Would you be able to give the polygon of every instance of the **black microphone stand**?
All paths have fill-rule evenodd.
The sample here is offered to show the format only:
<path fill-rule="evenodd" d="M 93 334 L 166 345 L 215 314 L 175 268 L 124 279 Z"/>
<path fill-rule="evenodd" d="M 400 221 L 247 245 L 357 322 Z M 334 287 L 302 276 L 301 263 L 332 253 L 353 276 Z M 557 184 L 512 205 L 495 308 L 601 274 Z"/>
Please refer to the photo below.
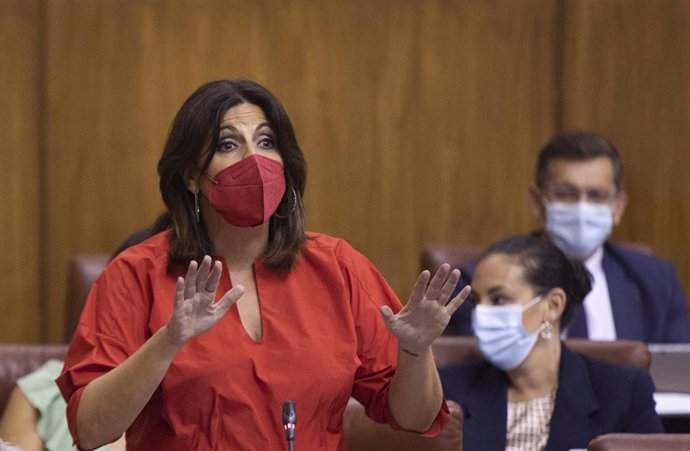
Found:
<path fill-rule="evenodd" d="M 295 404 L 291 401 L 285 401 L 282 406 L 282 419 L 285 430 L 288 447 L 288 451 L 295 451 L 293 446 L 295 434 L 296 416 Z"/>

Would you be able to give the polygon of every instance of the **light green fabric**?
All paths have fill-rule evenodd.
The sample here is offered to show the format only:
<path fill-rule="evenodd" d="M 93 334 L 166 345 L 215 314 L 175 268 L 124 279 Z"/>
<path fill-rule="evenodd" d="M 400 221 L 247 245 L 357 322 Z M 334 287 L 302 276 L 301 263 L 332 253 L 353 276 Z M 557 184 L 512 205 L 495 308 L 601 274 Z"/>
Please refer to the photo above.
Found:
<path fill-rule="evenodd" d="M 64 363 L 58 360 L 48 360 L 45 364 L 35 371 L 17 380 L 17 384 L 32 406 L 38 410 L 40 415 L 37 425 L 37 433 L 43 441 L 45 451 L 56 451 L 75 450 L 71 436 L 69 432 L 66 417 L 66 404 L 61 395 L 55 381 L 61 372 Z M 98 451 L 107 451 L 107 447 L 100 447 Z"/>

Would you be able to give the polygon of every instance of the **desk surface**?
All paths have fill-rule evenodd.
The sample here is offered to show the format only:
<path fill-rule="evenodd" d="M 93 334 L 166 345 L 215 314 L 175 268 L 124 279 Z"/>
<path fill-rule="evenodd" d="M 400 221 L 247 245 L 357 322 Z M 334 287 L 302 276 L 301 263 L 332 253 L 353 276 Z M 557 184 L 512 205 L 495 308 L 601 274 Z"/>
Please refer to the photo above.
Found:
<path fill-rule="evenodd" d="M 661 416 L 690 416 L 690 394 L 684 393 L 656 392 L 658 393 L 654 393 L 654 398 L 656 402 L 656 411 Z"/>

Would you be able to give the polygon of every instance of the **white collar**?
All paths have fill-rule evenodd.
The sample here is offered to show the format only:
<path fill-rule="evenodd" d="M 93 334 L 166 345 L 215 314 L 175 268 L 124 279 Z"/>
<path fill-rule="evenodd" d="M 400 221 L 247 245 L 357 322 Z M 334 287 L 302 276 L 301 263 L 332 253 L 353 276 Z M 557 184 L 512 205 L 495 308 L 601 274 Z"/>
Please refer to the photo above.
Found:
<path fill-rule="evenodd" d="M 591 256 L 585 260 L 584 264 L 588 271 L 591 273 L 602 268 L 602 263 L 603 259 L 604 249 L 603 245 L 599 246 Z"/>

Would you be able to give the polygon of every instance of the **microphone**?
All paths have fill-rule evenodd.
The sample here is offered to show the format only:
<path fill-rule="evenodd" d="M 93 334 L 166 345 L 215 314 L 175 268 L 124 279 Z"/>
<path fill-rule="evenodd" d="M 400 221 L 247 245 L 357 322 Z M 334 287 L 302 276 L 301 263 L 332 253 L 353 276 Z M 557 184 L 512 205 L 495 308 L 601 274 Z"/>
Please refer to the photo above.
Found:
<path fill-rule="evenodd" d="M 288 450 L 291 451 L 293 450 L 293 445 L 295 434 L 296 414 L 295 405 L 293 401 L 285 401 L 282 406 L 282 420 L 286 433 L 286 437 L 288 444 Z"/>

